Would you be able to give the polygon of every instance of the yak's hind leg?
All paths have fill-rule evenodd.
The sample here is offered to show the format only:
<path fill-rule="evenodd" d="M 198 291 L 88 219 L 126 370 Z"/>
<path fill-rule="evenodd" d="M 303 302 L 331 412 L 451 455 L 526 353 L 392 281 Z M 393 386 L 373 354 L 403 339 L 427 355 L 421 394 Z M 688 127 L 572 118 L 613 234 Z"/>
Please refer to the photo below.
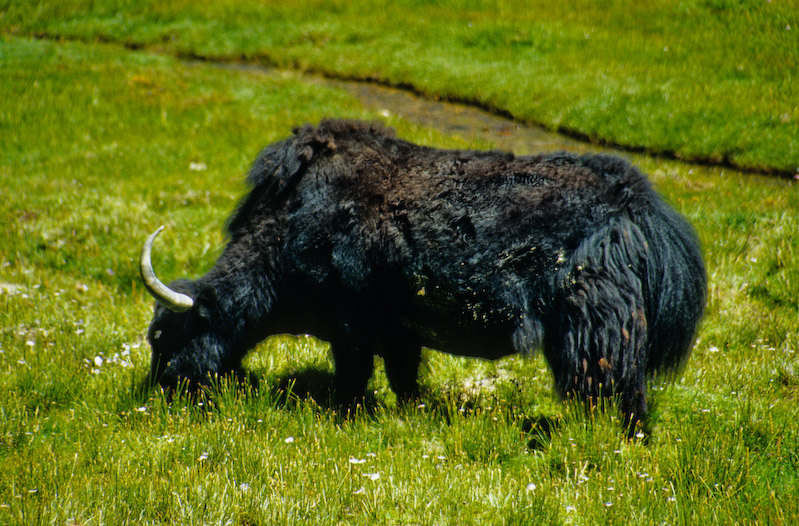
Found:
<path fill-rule="evenodd" d="M 624 424 L 630 436 L 636 434 L 639 422 L 645 426 L 647 417 L 646 384 L 647 354 L 649 349 L 644 290 L 646 244 L 639 229 L 628 220 L 620 218 L 582 243 L 572 256 L 562 275 L 560 294 L 554 309 L 555 320 L 545 339 L 545 353 L 555 376 L 557 390 L 564 397 L 576 395 L 589 405 L 600 404 L 608 397 L 618 396 Z"/>

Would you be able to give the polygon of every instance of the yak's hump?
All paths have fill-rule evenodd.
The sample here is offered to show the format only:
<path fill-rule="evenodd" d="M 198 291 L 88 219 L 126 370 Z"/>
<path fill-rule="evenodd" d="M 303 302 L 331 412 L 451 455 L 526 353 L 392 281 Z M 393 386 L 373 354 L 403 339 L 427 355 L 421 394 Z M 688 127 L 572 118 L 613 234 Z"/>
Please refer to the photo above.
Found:
<path fill-rule="evenodd" d="M 378 123 L 342 120 L 324 120 L 317 126 L 307 125 L 295 128 L 292 136 L 282 141 L 269 145 L 260 152 L 250 170 L 247 180 L 252 188 L 251 192 L 244 198 L 228 224 L 228 232 L 234 232 L 243 226 L 258 206 L 270 205 L 280 201 L 301 177 L 315 155 L 324 150 L 336 150 L 336 138 L 344 139 L 373 138 L 377 137 L 388 138 L 396 136 L 393 130 Z"/>

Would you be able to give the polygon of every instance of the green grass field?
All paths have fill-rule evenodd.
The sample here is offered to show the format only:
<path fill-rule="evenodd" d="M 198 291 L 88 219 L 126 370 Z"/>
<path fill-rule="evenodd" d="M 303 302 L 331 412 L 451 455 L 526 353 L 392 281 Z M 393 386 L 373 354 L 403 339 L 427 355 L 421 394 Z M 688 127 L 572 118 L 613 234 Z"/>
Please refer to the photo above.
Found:
<path fill-rule="evenodd" d="M 360 0 L 281 0 L 161 1 L 7 0 L 0 2 L 0 29 L 10 33 L 87 40 L 107 40 L 189 56 L 234 60 L 245 59 L 409 86 L 428 95 L 471 101 L 534 122 L 596 140 L 688 159 L 705 160 L 792 176 L 799 171 L 799 0 L 665 0 L 640 2 L 577 0 L 558 2 L 550 0 Z"/>
<path fill-rule="evenodd" d="M 168 224 L 155 263 L 162 277 L 198 276 L 212 265 L 224 241 L 221 227 L 245 189 L 243 175 L 260 147 L 287 135 L 293 126 L 330 116 L 384 120 L 408 140 L 443 147 L 483 146 L 367 110 L 347 94 L 290 72 L 235 71 L 175 59 L 171 53 L 232 57 L 265 55 L 274 61 L 412 84 L 435 95 L 453 95 L 421 66 L 408 78 L 393 77 L 402 65 L 374 62 L 356 46 L 337 63 L 311 40 L 269 55 L 263 42 L 290 40 L 316 23 L 321 35 L 336 33 L 347 20 L 369 15 L 332 3 L 327 17 L 279 8 L 198 2 L 136 8 L 104 2 L 87 15 L 79 3 L 37 4 L 26 18 L 17 2 L 0 4 L 0 183 L 5 190 L 0 215 L 0 524 L 531 524 L 794 524 L 799 518 L 799 188 L 789 181 L 631 154 L 667 199 L 696 226 L 704 246 L 710 280 L 708 309 L 693 356 L 676 380 L 652 383 L 654 433 L 648 444 L 626 441 L 614 414 L 587 415 L 553 397 L 549 372 L 541 357 L 485 362 L 428 352 L 421 377 L 424 395 L 417 406 L 397 407 L 379 366 L 370 388 L 370 410 L 344 421 L 325 405 L 332 367 L 326 344 L 308 337 L 273 337 L 251 354 L 246 364 L 261 384 L 256 394 L 222 382 L 211 399 L 165 401 L 161 392 L 139 390 L 150 361 L 144 334 L 153 306 L 139 284 L 136 262 L 142 241 L 158 224 Z M 518 76 L 493 85 L 475 57 L 473 92 L 499 99 L 530 87 Z M 796 142 L 777 151 L 762 143 L 757 164 L 779 168 L 796 162 Z M 750 135 L 791 134 L 791 121 L 767 129 L 753 122 Z M 516 34 L 486 14 L 474 21 L 492 25 L 499 42 Z M 399 51 L 403 35 L 381 30 L 375 23 L 360 29 L 395 43 Z M 249 25 L 273 12 L 283 14 L 258 36 Z M 430 63 L 447 64 L 453 57 L 432 45 L 425 55 Z M 737 107 L 758 113 L 758 100 L 729 95 Z M 98 39 L 147 44 L 154 49 L 136 51 Z M 581 104 L 599 120 L 607 108 L 586 99 Z M 406 38 L 427 33 L 420 14 Z M 665 131 L 653 123 L 637 131 L 655 138 Z M 756 92 L 772 89 L 766 80 L 752 76 Z M 724 2 L 704 2 L 706 11 L 723 13 Z M 674 35 L 673 19 L 650 20 Z M 485 58 L 501 69 L 513 56 Z M 452 65 L 453 74 L 469 75 L 466 62 Z M 661 100 L 656 112 L 684 111 Z M 624 105 L 644 111 L 633 98 Z M 706 122 L 719 127 L 719 114 Z"/>

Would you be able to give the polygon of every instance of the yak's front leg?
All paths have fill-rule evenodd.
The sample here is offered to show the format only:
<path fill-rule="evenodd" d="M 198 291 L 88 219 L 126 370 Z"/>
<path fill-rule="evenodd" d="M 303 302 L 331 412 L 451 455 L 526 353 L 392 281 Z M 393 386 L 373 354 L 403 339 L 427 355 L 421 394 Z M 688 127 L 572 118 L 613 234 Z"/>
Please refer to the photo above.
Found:
<path fill-rule="evenodd" d="M 421 344 L 412 336 L 403 332 L 386 334 L 380 347 L 380 353 L 383 358 L 387 377 L 391 388 L 400 402 L 411 400 L 417 397 L 419 393 L 418 382 L 418 372 L 421 361 Z"/>
<path fill-rule="evenodd" d="M 370 343 L 363 333 L 359 333 L 350 323 L 342 323 L 331 341 L 331 346 L 335 367 L 334 377 L 335 399 L 336 403 L 343 408 L 347 407 L 354 408 L 363 398 L 368 382 L 372 375 L 374 367 L 373 354 Z"/>

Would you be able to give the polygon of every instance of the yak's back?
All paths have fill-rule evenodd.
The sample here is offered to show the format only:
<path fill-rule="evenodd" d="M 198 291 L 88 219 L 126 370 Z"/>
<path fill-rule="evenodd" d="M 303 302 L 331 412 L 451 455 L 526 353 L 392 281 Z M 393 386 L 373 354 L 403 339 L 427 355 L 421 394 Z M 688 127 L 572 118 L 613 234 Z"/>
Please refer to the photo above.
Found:
<path fill-rule="evenodd" d="M 498 151 L 447 150 L 419 146 L 397 138 L 394 131 L 379 124 L 341 120 L 326 120 L 315 126 L 308 125 L 295 129 L 293 136 L 269 146 L 260 152 L 249 173 L 248 180 L 252 188 L 230 220 L 228 227 L 231 233 L 245 227 L 252 218 L 268 211 L 284 200 L 309 169 L 330 175 L 327 180 L 336 179 L 342 194 L 356 200 L 368 194 L 384 196 L 387 201 L 406 203 L 411 206 L 437 206 L 449 198 L 478 207 L 523 209 L 545 222 L 555 208 L 560 217 L 579 215 L 601 221 L 600 216 L 617 213 L 628 207 L 638 208 L 650 206 L 656 197 L 645 177 L 626 160 L 610 156 L 561 153 L 535 156 L 520 156 Z"/>

